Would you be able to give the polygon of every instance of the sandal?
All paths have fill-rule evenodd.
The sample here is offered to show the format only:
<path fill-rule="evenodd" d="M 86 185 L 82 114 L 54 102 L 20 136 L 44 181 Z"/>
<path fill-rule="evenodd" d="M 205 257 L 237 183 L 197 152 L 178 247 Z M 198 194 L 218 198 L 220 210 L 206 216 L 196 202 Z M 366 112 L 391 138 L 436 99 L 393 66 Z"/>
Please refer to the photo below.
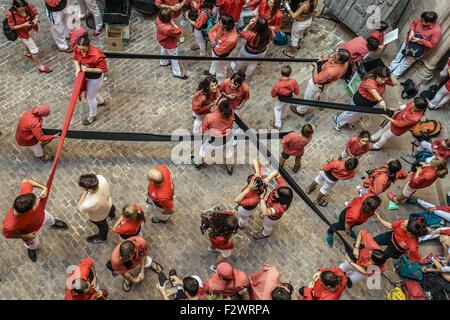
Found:
<path fill-rule="evenodd" d="M 273 120 L 270 121 L 270 126 L 275 129 L 280 130 L 281 130 L 281 127 L 276 126 Z"/>
<path fill-rule="evenodd" d="M 154 261 L 152 261 L 150 268 L 153 271 L 158 274 L 158 273 L 162 272 L 163 268 L 158 262 Z"/>
<path fill-rule="evenodd" d="M 54 70 L 48 66 L 44 66 L 44 69 L 39 69 L 41 68 L 37 69 L 40 71 L 38 72 L 45 73 L 50 73 Z"/>
<path fill-rule="evenodd" d="M 389 200 L 390 200 L 396 204 L 398 205 L 399 203 L 396 199 L 395 195 L 393 193 L 389 192 L 386 193 L 386 194 Z"/>
<path fill-rule="evenodd" d="M 88 117 L 88 118 L 84 119 L 82 122 L 83 125 L 89 125 L 93 123 L 95 120 L 96 122 L 96 117 Z M 93 120 L 89 120 L 89 118 L 90 118 Z"/>
<path fill-rule="evenodd" d="M 229 175 L 232 175 L 234 170 L 234 166 L 232 164 L 231 167 L 228 167 L 226 164 L 225 166 L 226 170 Z"/>
<path fill-rule="evenodd" d="M 259 232 L 257 233 L 252 234 L 253 238 L 258 239 L 256 240 L 264 239 L 270 236 L 265 236 L 261 233 L 263 232 Z"/>
<path fill-rule="evenodd" d="M 30 53 L 26 53 L 25 56 L 26 57 L 29 59 L 32 59 L 32 54 Z"/>
<path fill-rule="evenodd" d="M 128 280 L 124 280 L 122 284 L 122 287 L 123 291 L 128 292 L 126 293 L 130 292 L 132 286 L 132 282 L 131 284 Z"/>
<path fill-rule="evenodd" d="M 287 52 L 287 49 L 283 49 L 282 51 L 283 55 L 286 55 L 284 56 L 288 57 L 292 59 L 296 57 L 291 55 L 290 56 Z"/>
<path fill-rule="evenodd" d="M 324 199 L 323 199 L 318 203 L 317 204 L 315 200 L 315 202 L 318 206 L 322 207 L 326 207 L 328 204 L 328 200 Z"/>
<path fill-rule="evenodd" d="M 297 107 L 292 105 L 290 105 L 290 111 L 301 117 L 304 117 L 305 115 L 306 114 L 302 114 L 297 111 Z"/>

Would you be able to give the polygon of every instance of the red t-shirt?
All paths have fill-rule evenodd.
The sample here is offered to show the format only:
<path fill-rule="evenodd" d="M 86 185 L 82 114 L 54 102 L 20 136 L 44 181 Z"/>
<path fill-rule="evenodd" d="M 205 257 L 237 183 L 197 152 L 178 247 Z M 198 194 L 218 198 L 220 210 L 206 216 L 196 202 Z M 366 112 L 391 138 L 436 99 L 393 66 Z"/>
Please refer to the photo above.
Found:
<path fill-rule="evenodd" d="M 348 68 L 348 63 L 342 64 L 336 63 L 330 58 L 322 67 L 321 72 L 316 75 L 313 75 L 313 82 L 316 84 L 326 84 L 338 81 L 344 76 Z"/>
<path fill-rule="evenodd" d="M 403 226 L 404 223 L 407 223 L 407 220 L 400 220 L 391 223 L 393 230 L 392 239 L 395 244 L 403 251 L 409 252 L 409 257 L 411 262 L 417 262 L 421 260 L 421 258 L 418 247 L 419 243 L 417 238 L 409 235 L 407 233 Z"/>
<path fill-rule="evenodd" d="M 257 38 L 257 34 L 253 31 L 252 30 L 244 31 L 240 33 L 241 37 L 247 41 L 247 45 L 249 49 L 253 52 L 261 52 L 265 51 L 275 36 L 275 32 L 273 29 L 269 29 L 271 30 L 271 35 L 265 47 L 261 47 L 261 45 L 257 43 L 256 44 Z"/>
<path fill-rule="evenodd" d="M 245 207 L 255 207 L 259 204 L 260 200 L 260 195 L 258 191 L 259 190 L 252 190 L 244 197 L 245 198 L 241 201 L 240 206 Z"/>
<path fill-rule="evenodd" d="M 34 17 L 38 15 L 38 11 L 34 5 L 29 2 L 26 7 L 26 12 L 25 16 L 20 15 L 16 9 L 13 10 L 13 14 L 9 9 L 6 13 L 6 17 L 9 27 L 12 28 L 15 26 L 21 25 L 27 22 L 32 23 Z M 15 30 L 19 38 L 24 39 L 30 39 L 30 32 L 33 28 L 36 32 L 38 29 L 37 24 L 36 26 L 28 27 Z M 15 24 L 14 22 L 15 19 Z"/>
<path fill-rule="evenodd" d="M 106 61 L 106 57 L 102 50 L 92 45 L 89 45 L 88 50 L 84 57 L 79 50 L 77 45 L 74 46 L 73 56 L 74 60 L 78 61 L 80 64 L 90 68 L 100 68 L 103 72 L 107 72 L 108 69 Z"/>
<path fill-rule="evenodd" d="M 92 279 L 91 280 L 89 276 L 93 269 L 94 265 L 93 261 L 89 258 L 84 258 L 86 259 L 81 260 L 76 269 L 72 271 L 72 272 L 67 281 L 66 285 L 72 285 L 73 281 L 78 279 L 82 279 L 90 283 Z M 65 300 L 96 300 L 96 290 L 92 288 L 83 294 L 78 294 L 72 291 L 70 287 L 66 286 Z"/>
<path fill-rule="evenodd" d="M 209 9 L 203 8 L 205 9 L 197 10 L 198 14 L 198 16 L 193 25 L 197 30 L 201 30 L 201 29 L 205 28 L 208 22 L 208 14 L 204 11 L 208 11 L 209 14 L 212 15 L 212 11 Z"/>
<path fill-rule="evenodd" d="M 366 222 L 370 217 L 374 215 L 375 211 L 369 212 L 367 213 L 362 211 L 363 202 L 370 197 L 374 195 L 369 193 L 361 197 L 357 197 L 352 200 L 347 207 L 346 210 L 345 222 L 350 226 L 360 225 Z"/>
<path fill-rule="evenodd" d="M 444 230 L 440 230 L 439 233 L 441 235 L 450 236 L 450 229 L 446 229 Z M 450 210 L 449 211 L 450 213 Z"/>
<path fill-rule="evenodd" d="M 281 28 L 281 24 L 284 17 L 283 13 L 278 9 L 275 13 L 273 17 L 271 19 L 270 16 L 273 8 L 268 6 L 268 0 L 262 0 L 258 6 L 258 13 L 259 17 L 262 17 L 267 19 L 269 23 L 269 26 L 274 26 L 275 30 L 279 30 Z"/>
<path fill-rule="evenodd" d="M 438 156 L 442 157 L 446 160 L 448 160 L 450 157 L 450 149 L 448 148 L 444 145 L 446 140 L 447 139 L 439 139 L 441 140 L 437 140 L 432 143 L 434 154 Z"/>
<path fill-rule="evenodd" d="M 347 155 L 352 155 L 357 158 L 359 158 L 368 152 L 371 146 L 370 142 L 364 145 L 361 145 L 359 136 L 356 136 L 349 139 L 346 144 L 346 148 L 345 150 Z"/>
<path fill-rule="evenodd" d="M 413 110 L 413 104 L 414 106 L 413 100 L 406 105 L 404 109 L 398 112 L 392 117 L 394 121 L 391 124 L 391 132 L 396 136 L 401 136 L 418 123 L 419 123 L 425 112 L 424 110 Z"/>
<path fill-rule="evenodd" d="M 303 156 L 305 147 L 311 142 L 313 136 L 306 138 L 295 132 L 290 132 L 290 133 L 283 137 L 282 141 L 284 145 L 283 146 L 283 152 L 291 156 L 297 156 L 295 157 Z"/>
<path fill-rule="evenodd" d="M 282 187 L 286 187 L 287 185 L 281 176 L 280 176 L 276 178 L 277 186 L 269 195 L 266 201 L 266 204 L 271 213 L 270 219 L 275 220 L 279 220 L 287 210 L 287 206 L 277 202 L 274 196 L 275 191 Z"/>
<path fill-rule="evenodd" d="M 220 86 L 220 92 L 224 93 L 228 95 L 235 95 L 235 98 L 230 100 L 230 107 L 234 110 L 240 109 L 239 108 L 243 101 L 246 101 L 250 99 L 249 91 L 249 87 L 246 83 L 242 83 L 242 84 L 237 90 L 232 88 L 231 85 L 231 79 L 229 78 L 223 81 Z"/>
<path fill-rule="evenodd" d="M 348 180 L 353 178 L 356 174 L 356 170 L 348 170 L 345 166 L 345 161 L 343 160 L 336 160 L 330 162 L 323 165 L 321 169 L 324 171 L 329 171 L 336 179 L 341 180 Z"/>
<path fill-rule="evenodd" d="M 363 248 L 359 250 L 359 255 L 357 260 L 356 263 L 360 266 L 366 269 L 373 265 L 374 264 L 370 262 L 371 258 L 371 255 L 372 251 L 377 249 L 379 250 L 381 249 L 379 245 L 374 241 L 372 237 L 367 231 L 363 230 L 361 230 L 361 236 L 362 242 L 364 246 Z M 384 264 L 384 265 L 380 267 L 380 272 L 383 273 L 386 269 L 386 264 Z"/>
<path fill-rule="evenodd" d="M 218 108 L 212 112 L 206 115 L 202 123 L 201 129 L 201 133 L 204 134 L 208 131 L 211 136 L 218 137 L 222 137 L 226 136 L 232 132 L 232 130 L 234 119 L 234 113 L 229 119 L 223 118 L 223 117 Z"/>
<path fill-rule="evenodd" d="M 132 263 L 129 268 L 125 267 L 120 257 L 120 244 L 115 247 L 110 258 L 112 266 L 115 274 L 121 275 L 135 268 L 141 264 L 142 259 L 146 259 L 149 250 L 147 242 L 141 237 L 135 236 L 136 237 L 131 237 L 126 240 L 128 241 L 132 241 L 135 247 L 135 256 L 131 259 Z"/>
<path fill-rule="evenodd" d="M 384 33 L 377 30 L 374 30 L 370 35 L 369 37 L 372 37 L 378 40 L 381 46 L 382 45 L 384 44 L 384 40 L 385 36 Z"/>
<path fill-rule="evenodd" d="M 367 44 L 367 40 L 363 37 L 357 37 L 339 46 L 338 49 L 345 49 L 349 51 L 350 52 L 352 61 L 356 62 L 362 59 L 369 51 Z"/>
<path fill-rule="evenodd" d="M 215 6 L 219 7 L 219 11 L 220 15 L 226 14 L 230 15 L 233 19 L 236 24 L 239 20 L 241 12 L 246 1 L 244 0 L 217 0 Z"/>
<path fill-rule="evenodd" d="M 44 142 L 43 143 L 51 141 L 57 136 L 53 135 L 44 135 L 42 128 L 43 118 L 33 114 L 33 109 L 30 109 L 23 114 L 20 118 L 16 131 L 15 136 L 16 141 L 19 146 L 31 146 L 35 145 L 40 142 Z"/>
<path fill-rule="evenodd" d="M 155 0 L 155 4 L 159 9 L 160 7 L 160 5 L 163 4 L 169 6 L 174 6 L 180 3 L 182 3 L 178 0 Z M 172 16 L 173 18 L 177 18 L 179 16 L 183 13 L 183 8 L 181 8 L 181 9 L 175 12 L 172 11 Z M 186 3 L 186 1 L 185 0 L 182 1 L 183 5 L 183 7 Z"/>
<path fill-rule="evenodd" d="M 132 220 L 128 219 L 124 216 L 121 222 L 114 230 L 115 233 L 122 236 L 133 236 L 137 234 L 140 230 L 141 228 L 142 220 L 136 219 L 137 220 Z M 138 204 L 136 204 L 136 209 L 137 207 L 138 212 L 142 213 L 143 211 L 142 207 Z"/>
<path fill-rule="evenodd" d="M 39 230 L 42 226 L 44 222 L 45 213 L 43 203 L 44 205 L 42 198 L 39 203 L 36 208 L 29 211 L 23 214 L 19 215 L 14 214 L 14 208 L 10 208 L 5 217 L 3 223 L 2 233 L 5 238 L 10 238 L 14 236 L 16 232 L 23 234 L 28 234 Z M 19 195 L 22 195 L 33 192 L 33 188 L 31 184 L 27 182 L 23 182 L 20 186 L 20 190 Z"/>
<path fill-rule="evenodd" d="M 323 285 L 319 278 L 315 283 L 313 288 L 304 288 L 304 300 L 339 300 L 342 294 L 346 287 L 347 282 L 347 278 L 344 272 L 339 268 L 331 268 L 329 269 L 319 269 L 320 272 L 330 271 L 341 277 L 342 277 L 342 281 L 335 291 L 332 291 L 323 286 Z"/>
<path fill-rule="evenodd" d="M 386 85 L 390 85 L 392 82 L 389 80 L 384 83 L 385 84 L 380 84 L 374 79 L 363 79 L 361 83 L 358 88 L 358 92 L 359 92 L 361 96 L 370 101 L 377 101 L 374 97 L 370 92 L 370 90 L 374 89 L 378 92 L 380 96 L 382 96 L 386 89 Z"/>
<path fill-rule="evenodd" d="M 227 32 L 224 28 L 222 28 L 220 23 L 218 23 L 213 27 L 211 28 L 208 34 L 209 42 L 210 40 L 211 47 L 215 54 L 220 57 L 225 57 L 229 55 L 235 48 L 237 44 L 238 40 L 237 32 L 235 28 Z"/>
<path fill-rule="evenodd" d="M 167 23 L 162 23 L 158 16 L 155 22 L 157 27 L 156 30 L 156 37 L 159 44 L 164 48 L 169 49 L 173 49 L 177 48 L 177 41 L 183 31 L 179 27 L 175 27 L 171 22 Z"/>
<path fill-rule="evenodd" d="M 425 46 L 425 52 L 436 47 L 439 43 L 441 39 L 441 28 L 440 24 L 436 22 L 436 23 L 429 27 L 425 27 L 422 22 L 422 19 L 419 18 L 412 23 L 409 30 L 407 34 L 406 44 L 409 44 L 409 34 L 412 29 L 415 34 L 421 34 L 424 39 L 419 40 L 418 43 Z"/>
<path fill-rule="evenodd" d="M 436 169 L 433 167 L 428 165 L 423 167 L 417 178 L 415 178 L 416 173 L 411 173 L 409 185 L 412 189 L 423 189 L 428 187 L 432 185 L 438 178 Z"/>
<path fill-rule="evenodd" d="M 300 93 L 300 89 L 298 84 L 296 80 L 295 79 L 287 78 L 283 77 L 275 83 L 273 87 L 271 92 L 271 96 L 274 98 L 278 96 L 284 96 L 282 97 L 290 96 L 294 93 L 297 95 L 301 94 Z"/>
<path fill-rule="evenodd" d="M 377 169 L 363 181 L 363 187 L 368 189 L 370 193 L 375 195 L 379 195 L 385 192 L 391 186 L 392 182 L 389 178 L 388 173 L 388 164 L 385 165 Z M 396 180 L 403 180 L 408 177 L 408 173 L 402 168 L 396 175 Z"/>
<path fill-rule="evenodd" d="M 221 235 L 213 237 L 209 237 L 212 246 L 217 249 L 222 250 L 230 250 L 234 248 L 234 245 L 231 239 L 231 237 L 227 238 Z M 234 216 L 236 215 L 233 212 L 229 211 L 223 211 L 223 213 Z"/>
<path fill-rule="evenodd" d="M 166 166 L 162 165 L 158 165 L 154 168 L 162 173 L 163 177 L 163 182 L 159 185 L 151 181 L 148 185 L 148 195 L 156 205 L 166 210 L 173 210 L 174 208 L 173 200 L 174 192 L 174 187 L 170 171 Z"/>
<path fill-rule="evenodd" d="M 209 113 L 210 113 L 211 108 L 210 104 L 218 99 L 220 95 L 220 91 L 218 89 L 214 94 L 213 92 L 209 98 L 208 99 L 201 89 L 199 90 L 195 92 L 194 97 L 192 101 L 192 111 L 197 115 L 203 115 Z"/>

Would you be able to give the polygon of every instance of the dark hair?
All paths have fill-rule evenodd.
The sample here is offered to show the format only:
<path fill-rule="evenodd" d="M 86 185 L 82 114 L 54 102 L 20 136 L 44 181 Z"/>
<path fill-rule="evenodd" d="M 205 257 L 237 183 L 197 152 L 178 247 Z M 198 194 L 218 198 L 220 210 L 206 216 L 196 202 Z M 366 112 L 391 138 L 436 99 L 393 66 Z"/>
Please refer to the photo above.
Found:
<path fill-rule="evenodd" d="M 389 24 L 385 21 L 380 21 L 379 28 L 377 28 L 377 31 L 382 32 L 386 31 L 389 27 Z"/>
<path fill-rule="evenodd" d="M 197 91 L 201 90 L 205 96 L 209 99 L 211 95 L 210 87 L 211 83 L 218 83 L 217 79 L 213 76 L 209 76 L 207 77 L 199 83 L 197 90 Z"/>
<path fill-rule="evenodd" d="M 375 195 L 367 198 L 363 201 L 362 208 L 363 212 L 368 213 L 375 211 L 380 205 L 382 201 L 380 197 Z"/>
<path fill-rule="evenodd" d="M 209 9 L 213 9 L 215 5 L 216 1 L 217 0 L 204 0 L 203 3 L 203 7 Z"/>
<path fill-rule="evenodd" d="M 86 280 L 79 278 L 78 279 L 74 279 L 72 282 L 72 291 L 78 294 L 84 294 L 89 288 L 89 284 Z"/>
<path fill-rule="evenodd" d="M 28 3 L 24 0 L 13 0 L 12 4 L 12 8 L 14 8 L 27 7 Z"/>
<path fill-rule="evenodd" d="M 285 77 L 289 77 L 291 75 L 292 71 L 291 67 L 288 65 L 286 65 L 281 68 L 281 75 Z"/>
<path fill-rule="evenodd" d="M 369 131 L 364 131 L 366 130 L 362 131 L 361 131 L 358 136 L 361 139 L 366 138 L 370 140 L 371 139 L 371 135 Z"/>
<path fill-rule="evenodd" d="M 314 132 L 313 126 L 310 124 L 305 124 L 301 129 L 301 133 L 304 137 L 308 138 L 312 136 Z"/>
<path fill-rule="evenodd" d="M 27 212 L 32 209 L 37 199 L 36 195 L 33 193 L 27 193 L 17 197 L 14 201 L 13 207 L 16 212 L 20 214 L 26 213 Z"/>
<path fill-rule="evenodd" d="M 395 182 L 397 178 L 397 173 L 402 169 L 402 165 L 400 161 L 397 158 L 396 160 L 390 161 L 388 164 L 388 172 L 387 174 L 390 181 Z"/>
<path fill-rule="evenodd" d="M 380 41 L 376 38 L 372 37 L 369 37 L 367 40 L 367 46 L 370 52 L 371 51 L 376 51 L 380 45 Z"/>
<path fill-rule="evenodd" d="M 277 12 L 280 8 L 281 2 L 281 0 L 273 0 L 274 2 L 269 16 L 269 20 L 270 20 L 275 16 Z M 266 3 L 266 8 L 270 6 L 268 4 L 269 2 L 268 0 Z"/>
<path fill-rule="evenodd" d="M 446 139 L 445 140 L 445 146 L 448 148 L 450 148 L 450 139 L 448 138 Z"/>
<path fill-rule="evenodd" d="M 278 197 L 277 201 L 281 204 L 286 206 L 286 210 L 289 208 L 293 199 L 293 192 L 291 188 L 289 187 L 281 187 L 277 189 Z"/>
<path fill-rule="evenodd" d="M 188 276 L 183 279 L 183 288 L 189 295 L 193 297 L 197 295 L 199 288 L 199 284 L 197 280 L 195 278 Z"/>
<path fill-rule="evenodd" d="M 417 218 L 413 217 L 408 220 L 406 228 L 408 232 L 412 234 L 413 236 L 418 238 L 427 235 L 429 232 L 426 224 L 423 218 Z"/>
<path fill-rule="evenodd" d="M 219 111 L 223 117 L 224 117 L 227 119 L 231 117 L 233 113 L 233 111 L 230 106 L 230 102 L 228 98 L 227 100 L 226 98 L 219 101 L 218 106 Z"/>
<path fill-rule="evenodd" d="M 92 173 L 88 174 L 84 174 L 80 176 L 78 184 L 80 187 L 91 190 L 96 190 L 98 186 L 99 182 L 99 181 L 96 175 Z"/>
<path fill-rule="evenodd" d="M 338 57 L 338 61 L 342 64 L 343 64 L 349 61 L 351 57 L 351 56 L 350 52 L 346 49 L 338 49 L 337 51 Z"/>
<path fill-rule="evenodd" d="M 169 8 L 162 8 L 159 12 L 158 17 L 162 23 L 169 23 L 172 19 L 172 10 Z"/>
<path fill-rule="evenodd" d="M 242 84 L 245 80 L 245 74 L 241 72 L 236 72 L 238 73 L 234 73 L 231 77 L 230 80 L 234 82 L 240 86 L 242 85 Z"/>
<path fill-rule="evenodd" d="M 292 299 L 290 294 L 286 288 L 279 286 L 281 287 L 275 287 L 277 288 L 273 289 L 271 294 L 272 300 L 290 300 Z"/>
<path fill-rule="evenodd" d="M 331 271 L 322 271 L 320 275 L 320 281 L 325 285 L 332 288 L 335 288 L 342 283 L 342 278 Z"/>
<path fill-rule="evenodd" d="M 249 186 L 252 182 L 253 179 L 256 184 L 256 185 L 259 195 L 263 194 L 264 193 L 266 189 L 266 185 L 264 183 L 262 178 L 258 177 L 257 178 L 254 174 L 247 176 L 247 183 Z"/>
<path fill-rule="evenodd" d="M 238 229 L 238 219 L 236 216 L 228 214 L 224 212 L 219 208 L 215 208 L 215 210 L 209 214 L 208 219 L 208 229 L 210 229 L 208 235 L 211 237 L 222 236 L 228 239 L 233 235 L 231 234 L 237 233 Z"/>
<path fill-rule="evenodd" d="M 119 251 L 120 257 L 125 258 L 131 259 L 135 249 L 133 242 L 129 240 L 123 241 L 120 245 Z"/>
<path fill-rule="evenodd" d="M 436 12 L 432 11 L 427 11 L 429 12 L 423 12 L 421 16 L 421 20 L 422 19 L 427 23 L 434 23 L 436 22 L 438 18 L 438 14 Z"/>
<path fill-rule="evenodd" d="M 359 161 L 358 163 L 358 159 L 353 157 L 354 158 L 350 158 L 345 161 L 345 166 L 347 170 L 354 170 L 358 167 Z"/>
<path fill-rule="evenodd" d="M 253 27 L 252 31 L 256 33 L 255 42 L 255 47 L 259 49 L 262 49 L 266 47 L 271 41 L 272 32 L 269 26 L 268 20 L 263 17 L 259 17 Z"/>
<path fill-rule="evenodd" d="M 371 259 L 376 266 L 380 267 L 382 266 L 386 263 L 387 259 L 387 258 L 382 250 L 378 249 L 374 249 L 371 254 Z"/>
<path fill-rule="evenodd" d="M 426 110 L 429 104 L 428 103 L 427 99 L 422 97 L 417 97 L 415 98 L 414 99 L 414 104 L 415 108 L 419 109 L 420 110 Z"/>
<path fill-rule="evenodd" d="M 314 11 L 317 6 L 316 0 L 307 0 L 308 2 L 308 9 L 309 13 L 313 13 Z"/>
<path fill-rule="evenodd" d="M 90 40 L 88 36 L 82 36 L 80 37 L 79 37 L 76 44 L 79 46 L 84 46 L 88 47 L 90 44 Z"/>
<path fill-rule="evenodd" d="M 385 79 L 390 78 L 391 74 L 391 72 L 389 68 L 385 67 L 379 67 L 369 72 L 364 78 L 367 79 L 375 79 L 378 77 Z"/>
<path fill-rule="evenodd" d="M 235 26 L 235 22 L 233 18 L 230 15 L 226 14 L 222 14 L 220 20 L 225 30 L 229 31 L 233 29 Z"/>

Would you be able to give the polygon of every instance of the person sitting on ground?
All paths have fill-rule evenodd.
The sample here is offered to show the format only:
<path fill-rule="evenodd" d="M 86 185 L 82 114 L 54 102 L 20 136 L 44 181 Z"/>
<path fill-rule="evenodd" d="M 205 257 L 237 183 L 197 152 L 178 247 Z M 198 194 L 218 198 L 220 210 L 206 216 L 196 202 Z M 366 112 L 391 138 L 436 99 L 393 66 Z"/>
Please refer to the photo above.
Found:
<path fill-rule="evenodd" d="M 429 212 L 434 214 L 447 221 L 448 222 L 450 222 L 450 205 L 448 206 L 437 206 L 426 201 L 421 199 L 417 199 L 417 204 L 428 211 Z"/>
<path fill-rule="evenodd" d="M 427 141 L 425 140 L 420 143 L 419 151 L 427 151 L 433 154 L 434 155 L 430 157 L 425 160 L 425 163 L 429 163 L 434 159 L 437 157 L 441 157 L 448 161 L 450 157 L 450 138 L 445 138 L 443 139 L 439 139 L 432 142 L 431 141 Z"/>
<path fill-rule="evenodd" d="M 297 298 L 300 300 L 339 300 L 346 287 L 347 283 L 347 278 L 344 272 L 339 268 L 328 268 L 330 269 L 323 268 L 313 275 L 313 280 L 307 287 L 303 287 L 299 289 L 300 296 Z"/>
<path fill-rule="evenodd" d="M 163 272 L 159 273 L 159 280 L 156 286 L 163 296 L 164 300 L 202 300 L 208 295 L 203 286 L 203 283 L 200 277 L 196 275 L 189 276 L 185 277 L 181 280 L 174 269 L 169 270 L 169 279 L 167 279 Z"/>
<path fill-rule="evenodd" d="M 208 279 L 204 281 L 204 287 L 206 291 L 210 294 L 216 295 L 220 295 L 226 297 L 236 298 L 238 299 L 248 292 L 248 290 L 250 283 L 248 276 L 244 272 L 234 268 L 227 262 L 223 262 L 217 265 L 217 272 Z"/>

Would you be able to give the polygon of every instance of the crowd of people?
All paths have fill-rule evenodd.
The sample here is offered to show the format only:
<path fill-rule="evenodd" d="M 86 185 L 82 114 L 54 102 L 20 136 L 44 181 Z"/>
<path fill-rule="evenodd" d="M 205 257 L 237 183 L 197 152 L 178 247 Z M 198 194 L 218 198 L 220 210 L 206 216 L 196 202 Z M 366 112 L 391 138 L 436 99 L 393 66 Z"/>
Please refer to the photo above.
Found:
<path fill-rule="evenodd" d="M 210 269 L 215 273 L 207 280 L 195 275 L 179 278 L 175 269 L 170 270 L 167 277 L 161 264 L 149 255 L 149 246 L 142 233 L 146 219 L 146 211 L 152 214 L 151 223 L 167 224 L 176 210 L 174 203 L 175 184 L 168 166 L 158 165 L 148 171 L 147 210 L 138 203 L 125 204 L 111 230 L 121 239 L 105 264 L 114 276 L 121 275 L 125 292 L 144 280 L 146 268 L 158 274 L 157 286 L 164 299 L 202 299 L 209 294 L 235 298 L 285 300 L 292 299 L 294 289 L 290 283 L 280 282 L 281 275 L 274 266 L 265 263 L 260 271 L 247 275 L 227 262 L 234 248 L 233 235 L 249 225 L 251 217 L 257 212 L 262 221 L 262 229 L 252 235 L 255 240 L 267 239 L 290 207 L 295 193 L 276 170 L 269 172 L 256 160 L 240 194 L 233 200 L 237 205 L 234 211 L 217 207 L 202 214 L 201 229 L 209 237 L 208 251 L 218 254 Z M 362 280 L 385 271 L 387 261 L 408 255 L 411 261 L 423 261 L 418 250 L 420 242 L 439 236 L 445 256 L 433 258 L 434 268 L 426 268 L 427 272 L 450 273 L 450 234 L 448 227 L 432 232 L 423 219 L 411 218 L 388 223 L 377 211 L 382 204 L 382 193 L 397 204 L 413 201 L 416 191 L 427 188 L 448 175 L 447 161 L 450 157 L 450 142 L 449 138 L 432 141 L 422 141 L 420 148 L 432 154 L 412 172 L 407 173 L 399 159 L 392 159 L 370 172 L 340 213 L 339 219 L 326 233 L 326 242 L 333 247 L 335 231 L 343 231 L 355 240 L 353 260 L 348 257 L 339 267 L 319 269 L 312 281 L 299 289 L 298 299 L 313 300 L 339 299 L 345 289 Z M 195 0 L 189 1 L 157 0 L 156 4 L 160 9 L 156 21 L 156 38 L 161 48 L 161 55 L 178 56 L 178 44 L 186 41 L 183 22 L 188 22 L 192 27 L 196 43 L 190 47 L 204 57 L 209 44 L 212 57 L 229 57 L 236 48 L 240 37 L 246 42 L 238 51 L 238 57 L 264 57 L 282 23 L 285 11 L 294 20 L 289 46 L 282 54 L 293 58 L 300 52 L 303 34 L 311 24 L 317 9 L 317 0 L 282 2 L 278 0 Z M 232 62 L 217 60 L 205 71 L 192 100 L 193 132 L 211 136 L 192 155 L 192 164 L 199 170 L 206 168 L 205 158 L 214 150 L 224 150 L 225 167 L 229 175 L 233 174 L 234 133 L 240 130 L 234 119 L 250 98 L 250 88 L 246 81 L 258 67 L 256 61 L 242 61 Z M 302 90 L 292 75 L 293 71 L 289 64 L 281 67 L 281 77 L 273 85 L 271 97 L 275 99 L 273 120 L 268 123 L 272 128 L 281 130 L 284 117 L 289 111 L 303 118 L 307 112 L 315 112 L 308 106 L 291 106 L 279 99 L 303 93 L 306 100 L 330 101 L 326 94 L 329 84 L 351 77 L 360 61 L 367 61 L 379 56 L 384 46 L 384 35 L 390 26 L 383 21 L 368 37 L 357 37 L 341 45 L 328 56 L 321 56 L 312 66 L 313 70 L 306 89 Z M 360 158 L 383 147 L 393 136 L 401 136 L 423 119 L 426 110 L 443 106 L 449 99 L 450 79 L 430 102 L 420 96 L 395 109 L 392 117 L 384 116 L 388 123 L 377 132 L 362 131 L 349 140 L 336 155 L 317 168 L 319 172 L 305 191 L 309 195 L 320 186 L 315 202 L 317 206 L 327 207 L 330 193 L 339 180 L 352 180 L 356 176 Z M 103 51 L 91 44 L 88 32 L 84 28 L 74 30 L 69 34 L 60 20 L 67 0 L 45 0 L 53 38 L 61 52 L 73 53 L 75 73 L 84 72 L 89 113 L 82 124 L 88 125 L 97 120 L 97 107 L 106 101 L 99 95 L 108 66 Z M 399 77 L 421 57 L 413 57 L 403 54 L 410 44 L 423 47 L 424 55 L 438 45 L 442 35 L 436 12 L 424 12 L 411 26 L 402 49 L 389 67 L 379 67 L 367 73 L 349 103 L 354 106 L 389 108 L 383 97 L 387 86 L 397 86 Z M 43 228 L 68 229 L 68 225 L 45 210 L 48 191 L 44 185 L 26 178 L 20 185 L 20 191 L 3 221 L 2 235 L 8 239 L 22 239 L 31 261 L 37 261 L 40 234 Z M 113 203 L 107 178 L 93 173 L 85 173 L 80 176 L 78 183 L 81 193 L 76 209 L 98 228 L 98 233 L 87 237 L 87 243 L 98 244 L 108 241 L 109 219 L 116 219 L 116 208 Z M 18 122 L 15 139 L 19 146 L 31 149 L 36 157 L 46 161 L 54 158 L 45 145 L 60 135 L 44 135 L 42 128 L 44 118 L 50 115 L 50 106 L 40 104 L 23 113 Z M 52 72 L 51 68 L 40 62 L 34 33 L 38 28 L 39 16 L 34 5 L 23 0 L 14 0 L 6 16 L 10 28 L 16 31 L 26 48 L 26 54 L 42 73 Z M 108 291 L 99 288 L 93 260 L 85 257 L 67 280 L 66 300 L 107 299 Z M 318 128 L 308 123 L 283 137 L 279 165 L 284 166 L 290 157 L 294 157 L 294 174 L 301 170 L 301 161 Z M 333 117 L 333 128 L 339 132 L 346 125 L 352 128 L 362 114 L 355 111 L 345 111 Z M 92 0 L 78 0 L 86 5 L 82 14 L 93 13 L 96 25 L 94 36 L 101 34 L 103 22 Z M 189 79 L 176 58 L 159 61 L 161 66 L 170 66 L 174 77 L 184 80 Z M 435 206 L 417 198 L 418 204 L 450 222 L 450 207 Z M 364 229 L 364 225 L 372 217 L 389 232 L 374 236 Z M 400 180 L 406 180 L 402 193 L 396 196 L 387 190 Z M 37 197 L 32 191 L 35 187 L 43 190 Z M 450 60 L 442 75 L 448 76 Z M 358 233 L 353 230 L 356 226 L 363 226 Z"/>

